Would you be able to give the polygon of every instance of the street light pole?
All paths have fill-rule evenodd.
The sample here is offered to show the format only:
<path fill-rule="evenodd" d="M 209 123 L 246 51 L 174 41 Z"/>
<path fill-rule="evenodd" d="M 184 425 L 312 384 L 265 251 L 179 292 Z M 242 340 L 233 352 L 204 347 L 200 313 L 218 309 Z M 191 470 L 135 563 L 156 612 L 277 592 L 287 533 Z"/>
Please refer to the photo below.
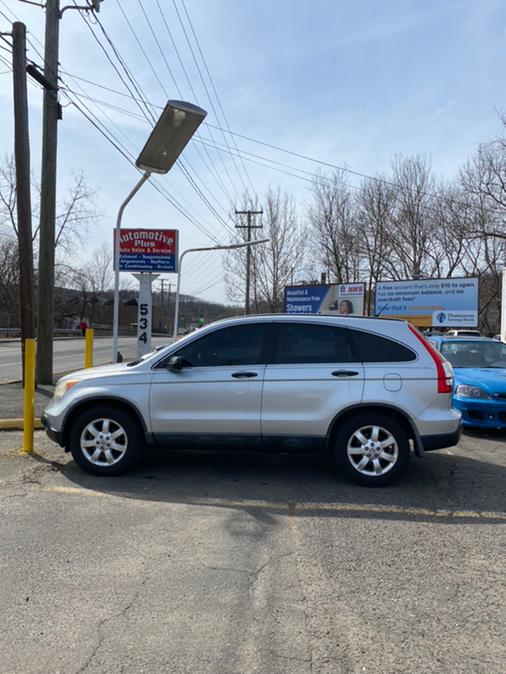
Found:
<path fill-rule="evenodd" d="M 235 244 L 212 246 L 214 247 L 205 247 L 188 249 L 180 255 L 178 263 L 178 274 L 176 290 L 173 339 L 177 339 L 179 320 L 179 310 L 182 263 L 183 259 L 186 254 L 194 252 L 205 252 L 219 250 L 226 250 L 252 246 L 268 242 L 270 239 L 262 239 L 258 240 Z"/>
<path fill-rule="evenodd" d="M 114 286 L 114 302 L 113 327 L 112 363 L 117 361 L 119 325 L 119 295 L 120 251 L 120 243 L 121 225 L 124 209 L 142 186 L 149 178 L 151 174 L 149 171 L 146 171 L 128 195 L 121 205 L 118 212 L 115 231 L 114 244 L 114 269 L 115 273 Z"/>
<path fill-rule="evenodd" d="M 207 114 L 205 110 L 185 101 L 168 101 L 136 161 L 136 166 L 144 172 L 141 178 L 121 205 L 118 213 L 115 231 L 114 250 L 115 274 L 114 297 L 112 363 L 117 362 L 118 346 L 119 318 L 119 284 L 120 262 L 120 245 L 121 223 L 124 210 L 126 206 L 141 187 L 149 178 L 152 173 L 165 174 L 169 171 Z M 96 4 L 100 0 L 94 0 Z"/>

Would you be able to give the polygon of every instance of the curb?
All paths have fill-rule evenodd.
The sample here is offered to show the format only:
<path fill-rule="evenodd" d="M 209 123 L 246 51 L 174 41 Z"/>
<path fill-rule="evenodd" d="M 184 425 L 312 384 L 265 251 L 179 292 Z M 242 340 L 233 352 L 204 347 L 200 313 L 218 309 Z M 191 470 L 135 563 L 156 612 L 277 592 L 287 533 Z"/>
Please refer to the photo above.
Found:
<path fill-rule="evenodd" d="M 24 418 L 13 418 L 11 419 L 0 419 L 0 430 L 24 430 Z M 38 430 L 43 429 L 43 425 L 39 419 L 34 419 L 34 429 Z"/>

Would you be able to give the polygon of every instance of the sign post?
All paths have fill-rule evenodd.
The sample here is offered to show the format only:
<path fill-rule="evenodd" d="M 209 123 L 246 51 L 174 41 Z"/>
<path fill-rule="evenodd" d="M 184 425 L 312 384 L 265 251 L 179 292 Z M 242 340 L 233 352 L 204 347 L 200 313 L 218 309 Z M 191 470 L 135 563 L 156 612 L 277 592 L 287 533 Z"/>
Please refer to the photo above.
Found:
<path fill-rule="evenodd" d="M 131 272 L 139 282 L 138 318 L 137 325 L 137 356 L 140 357 L 151 350 L 152 322 L 152 282 L 158 278 L 159 272 L 172 273 L 178 271 L 178 230 L 156 229 L 121 229 L 119 244 L 119 271 Z"/>
<path fill-rule="evenodd" d="M 502 279 L 501 307 L 501 325 L 500 329 L 501 341 L 506 342 L 506 269 L 503 270 Z"/>
<path fill-rule="evenodd" d="M 139 282 L 138 316 L 137 325 L 137 357 L 139 358 L 143 355 L 151 351 L 152 323 L 152 282 L 158 278 L 159 274 L 143 273 L 133 274 Z"/>

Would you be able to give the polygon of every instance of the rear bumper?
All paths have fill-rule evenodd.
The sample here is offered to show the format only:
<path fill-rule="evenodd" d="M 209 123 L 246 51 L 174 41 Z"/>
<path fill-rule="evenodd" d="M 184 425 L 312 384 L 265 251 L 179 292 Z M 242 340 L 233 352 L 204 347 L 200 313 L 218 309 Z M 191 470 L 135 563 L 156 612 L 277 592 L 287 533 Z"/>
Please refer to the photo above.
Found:
<path fill-rule="evenodd" d="M 50 423 L 46 416 L 43 414 L 41 418 L 41 422 L 49 438 L 58 444 L 63 447 L 63 433 L 53 428 Z"/>
<path fill-rule="evenodd" d="M 462 434 L 462 422 L 456 431 L 450 433 L 429 435 L 424 435 L 420 437 L 425 451 L 430 451 L 454 446 L 458 443 Z"/>

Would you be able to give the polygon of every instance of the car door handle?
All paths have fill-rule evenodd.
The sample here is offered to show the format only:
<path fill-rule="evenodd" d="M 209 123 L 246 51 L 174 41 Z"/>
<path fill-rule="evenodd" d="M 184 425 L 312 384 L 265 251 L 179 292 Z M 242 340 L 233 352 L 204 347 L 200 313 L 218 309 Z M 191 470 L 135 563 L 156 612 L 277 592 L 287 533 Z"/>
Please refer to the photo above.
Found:
<path fill-rule="evenodd" d="M 330 373 L 335 377 L 347 377 L 356 376 L 360 373 L 356 371 L 346 370 L 337 370 Z"/>
<path fill-rule="evenodd" d="M 252 378 L 258 376 L 258 372 L 240 371 L 238 372 L 234 372 L 231 376 L 235 378 Z"/>

